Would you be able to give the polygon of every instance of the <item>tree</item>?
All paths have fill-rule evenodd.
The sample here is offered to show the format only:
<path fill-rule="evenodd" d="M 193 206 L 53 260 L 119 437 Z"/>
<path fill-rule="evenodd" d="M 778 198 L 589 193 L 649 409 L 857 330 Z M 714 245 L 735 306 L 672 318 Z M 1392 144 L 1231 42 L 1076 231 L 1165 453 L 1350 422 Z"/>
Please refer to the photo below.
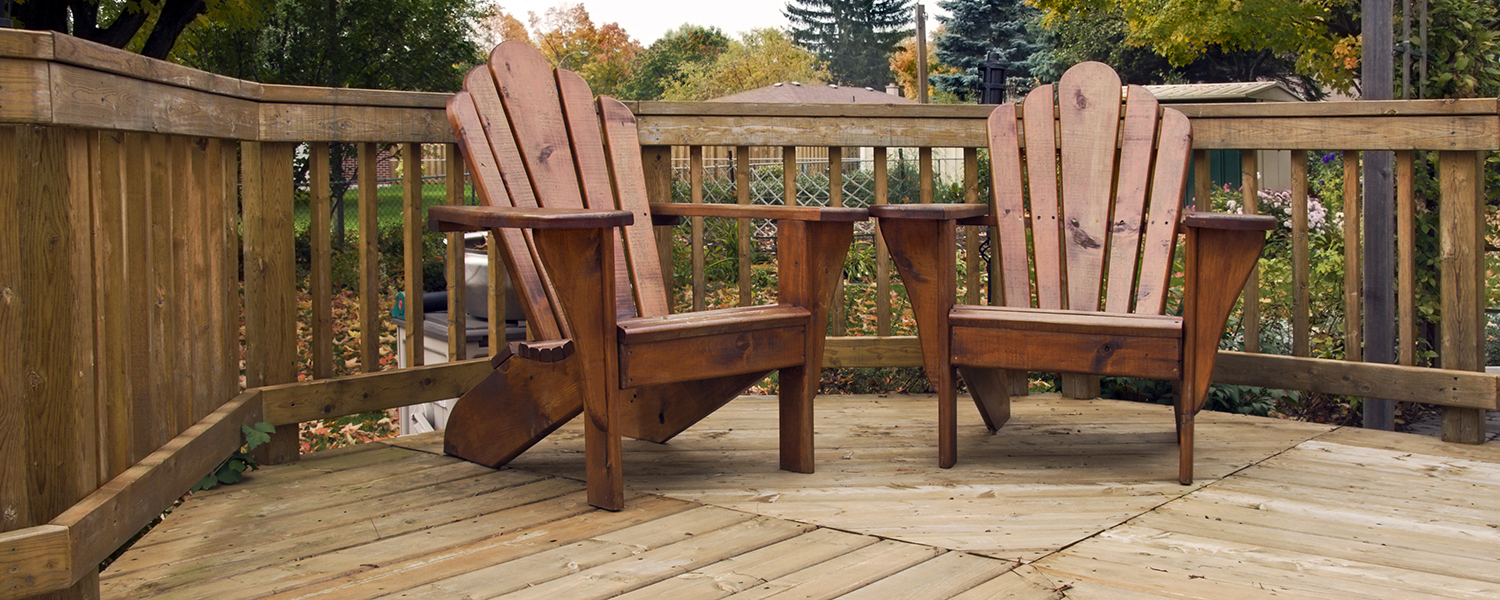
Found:
<path fill-rule="evenodd" d="M 637 57 L 631 77 L 618 91 L 620 99 L 639 100 L 652 100 L 661 98 L 668 86 L 681 81 L 684 71 L 688 66 L 711 62 L 730 47 L 731 39 L 718 28 L 685 24 L 679 28 L 667 32 Z"/>
<path fill-rule="evenodd" d="M 918 94 L 917 85 L 917 58 L 916 39 L 914 35 L 905 39 L 898 45 L 897 49 L 890 59 L 890 68 L 895 77 L 896 82 L 901 88 L 905 97 L 916 98 Z M 956 69 L 946 64 L 936 55 L 934 42 L 930 40 L 926 46 L 927 54 L 927 76 L 958 74 Z M 930 37 L 937 38 L 943 36 L 943 26 L 939 27 Z M 952 101 L 958 98 L 948 96 Z"/>
<path fill-rule="evenodd" d="M 944 30 L 935 40 L 937 58 L 958 70 L 953 74 L 934 75 L 932 80 L 938 89 L 966 98 L 980 91 L 978 68 L 992 54 L 1007 67 L 1006 77 L 1027 77 L 1031 75 L 1032 57 L 1045 48 L 1035 32 L 1039 12 L 1020 0 L 941 0 L 937 5 L 949 12 L 949 16 L 938 16 Z"/>
<path fill-rule="evenodd" d="M 817 56 L 797 45 L 783 32 L 773 29 L 756 29 L 745 33 L 712 61 L 690 63 L 681 70 L 681 78 L 667 85 L 662 99 L 676 101 L 702 101 L 785 81 L 826 82 L 830 75 Z"/>
<path fill-rule="evenodd" d="M 24 0 L 11 8 L 13 15 L 26 30 L 56 31 L 117 48 L 125 48 L 134 41 L 142 55 L 158 59 L 166 59 L 183 33 L 202 15 L 219 22 L 243 22 L 260 11 L 265 2 L 257 0 Z"/>
<path fill-rule="evenodd" d="M 912 29 L 906 26 L 912 19 L 911 0 L 789 0 L 783 12 L 791 24 L 791 37 L 798 44 L 812 51 L 829 64 L 828 69 L 838 83 L 866 87 L 882 87 L 890 81 L 889 57 L 901 40 L 912 35 Z"/>
<path fill-rule="evenodd" d="M 515 17 L 507 13 L 499 6 L 492 6 L 480 17 L 475 25 L 474 38 L 477 45 L 482 52 L 489 52 L 501 42 L 509 40 L 518 40 L 529 41 L 529 35 L 523 23 Z"/>
<path fill-rule="evenodd" d="M 470 25 L 480 16 L 471 0 L 271 0 L 265 13 L 249 27 L 214 22 L 188 31 L 182 38 L 181 60 L 190 66 L 237 78 L 277 84 L 450 92 L 458 90 L 468 69 L 482 59 L 471 37 Z M 354 176 L 344 170 L 345 157 L 353 154 L 352 144 L 330 144 L 331 194 L 334 204 L 335 239 L 343 240 L 343 198 Z M 307 164 L 298 162 L 298 179 L 304 181 Z"/>
<path fill-rule="evenodd" d="M 1295 56 L 1263 50 L 1244 50 L 1227 52 L 1218 46 L 1209 47 L 1196 59 L 1184 65 L 1176 66 L 1148 46 L 1128 43 L 1128 25 L 1118 11 L 1080 14 L 1052 23 L 1042 36 L 1044 48 L 1029 60 L 1031 74 L 1037 81 L 1054 82 L 1071 65 L 1084 61 L 1098 61 L 1111 65 L 1126 83 L 1145 85 L 1192 82 L 1201 83 L 1273 80 L 1280 82 L 1307 99 L 1319 99 L 1326 94 L 1313 78 L 1298 73 Z"/>
<path fill-rule="evenodd" d="M 530 14 L 532 33 L 530 40 L 547 58 L 554 67 L 570 69 L 580 74 L 597 95 L 614 95 L 617 88 L 629 80 L 633 61 L 643 49 L 638 42 L 631 38 L 617 22 L 596 26 L 581 3 L 551 7 L 542 15 Z"/>
<path fill-rule="evenodd" d="M 1359 3 L 1355 0 L 1244 0 L 1236 2 L 1173 2 L 1166 0 L 1035 0 L 1031 3 L 1045 13 L 1044 22 L 1050 27 L 1076 18 L 1095 19 L 1106 16 L 1123 20 L 1123 44 L 1148 48 L 1174 68 L 1183 68 L 1215 52 L 1220 57 L 1240 57 L 1240 72 L 1253 71 L 1252 66 L 1269 64 L 1273 60 L 1293 65 L 1290 71 L 1332 88 L 1346 90 L 1353 86 L 1356 74 L 1346 57 L 1357 57 Z"/>

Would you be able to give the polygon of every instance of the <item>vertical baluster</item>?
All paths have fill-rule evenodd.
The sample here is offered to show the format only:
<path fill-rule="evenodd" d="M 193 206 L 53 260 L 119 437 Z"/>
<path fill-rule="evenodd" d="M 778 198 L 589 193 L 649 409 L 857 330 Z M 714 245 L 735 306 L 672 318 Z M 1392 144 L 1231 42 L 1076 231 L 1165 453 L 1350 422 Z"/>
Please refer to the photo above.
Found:
<path fill-rule="evenodd" d="M 209 138 L 202 141 L 204 160 L 204 178 L 203 183 L 205 208 L 204 221 L 205 240 L 202 251 L 208 263 L 205 285 L 206 295 L 205 303 L 209 308 L 209 317 L 205 336 L 208 347 L 208 377 L 212 399 L 210 411 L 216 410 L 238 393 L 229 391 L 227 381 L 232 378 L 237 380 L 237 374 L 230 369 L 227 357 L 227 338 L 229 334 L 225 324 L 230 321 L 238 322 L 238 313 L 231 312 L 225 288 L 229 286 L 224 282 L 228 268 L 225 251 L 229 239 L 225 225 L 227 206 L 233 199 L 226 197 L 225 176 L 225 155 L 222 140 Z M 233 358 L 238 361 L 238 352 Z"/>
<path fill-rule="evenodd" d="M 784 204 L 788 206 L 798 205 L 797 194 L 797 182 L 798 168 L 796 156 L 796 148 L 792 146 L 782 147 L 783 180 Z"/>
<path fill-rule="evenodd" d="M 330 152 L 328 142 L 311 143 L 309 162 L 310 210 L 309 236 L 311 249 L 309 283 L 312 312 L 310 320 L 311 339 L 312 375 L 316 380 L 333 377 L 332 322 L 331 244 Z"/>
<path fill-rule="evenodd" d="M 423 270 L 423 235 L 425 228 L 422 218 L 422 145 L 415 143 L 405 143 L 401 146 L 403 170 L 403 213 L 405 289 L 406 297 L 406 346 L 408 367 L 425 365 L 425 328 Z"/>
<path fill-rule="evenodd" d="M 892 335 L 892 308 L 890 298 L 890 270 L 888 250 L 879 229 L 877 221 L 875 234 L 876 260 L 876 292 L 877 336 L 888 337 Z M 888 148 L 876 146 L 873 150 L 873 165 L 874 205 L 888 204 Z"/>
<path fill-rule="evenodd" d="M 292 382 L 296 377 L 296 323 L 292 217 L 293 199 L 292 162 L 295 145 L 290 143 L 246 142 L 244 147 L 245 278 L 247 384 L 250 388 Z M 291 424 L 278 427 L 270 442 L 258 449 L 262 462 L 272 464 L 294 460 L 298 453 L 298 426 Z"/>
<path fill-rule="evenodd" d="M 931 147 L 923 147 L 918 149 L 919 182 L 919 202 L 923 204 L 929 204 L 934 202 L 933 151 Z"/>
<path fill-rule="evenodd" d="M 738 236 L 739 296 L 739 306 L 749 306 L 753 304 L 753 274 L 752 270 L 753 256 L 751 241 L 753 222 L 747 218 L 739 218 L 737 229 Z M 737 201 L 741 205 L 749 205 L 753 202 L 750 172 L 750 149 L 746 146 L 737 146 L 735 150 L 735 185 Z"/>
<path fill-rule="evenodd" d="M 1252 268 L 1244 288 L 1242 299 L 1242 324 L 1244 336 L 1244 352 L 1260 353 L 1260 326 L 1258 266 Z M 1245 214 L 1258 214 L 1259 173 L 1257 151 L 1249 149 L 1241 150 L 1242 201 Z"/>
<path fill-rule="evenodd" d="M 1452 370 L 1483 371 L 1485 309 L 1483 238 L 1484 218 L 1482 163 L 1474 152 L 1443 151 L 1439 160 L 1441 193 L 1440 208 L 1441 284 L 1442 293 L 1441 354 L 1442 368 Z M 1475 444 L 1482 443 L 1486 437 L 1485 424 L 1486 415 L 1483 409 L 1443 407 L 1442 439 L 1446 441 Z"/>
<path fill-rule="evenodd" d="M 448 336 L 449 340 L 448 361 L 460 361 L 467 359 L 467 319 L 466 274 L 464 234 L 456 232 L 447 235 L 446 271 L 448 295 Z M 459 206 L 465 203 L 465 183 L 462 158 L 457 144 L 447 144 L 442 147 L 444 151 L 444 179 L 447 205 Z M 503 317 L 496 318 L 503 324 Z"/>
<path fill-rule="evenodd" d="M 1397 207 L 1396 220 L 1398 288 L 1397 296 L 1398 350 L 1398 364 L 1414 366 L 1416 362 L 1415 257 L 1414 151 L 1406 150 L 1396 152 Z"/>
<path fill-rule="evenodd" d="M 1343 154 L 1344 172 L 1344 257 L 1345 359 L 1351 361 L 1361 361 L 1363 356 L 1361 273 L 1360 230 L 1361 218 L 1359 174 L 1359 155 L 1357 151 L 1345 150 Z"/>
<path fill-rule="evenodd" d="M 1308 175 L 1308 151 L 1294 149 L 1291 153 L 1290 168 L 1292 224 L 1291 242 L 1292 248 L 1292 313 L 1293 335 L 1292 355 L 1302 357 L 1310 357 L 1310 304 L 1309 281 L 1310 271 Z"/>
<path fill-rule="evenodd" d="M 240 239 L 236 232 L 241 220 L 240 195 L 240 145 L 236 143 L 225 143 L 220 146 L 222 183 L 224 208 L 222 215 L 222 251 L 225 268 L 220 280 L 222 287 L 224 309 L 228 316 L 224 321 L 222 330 L 224 349 L 223 357 L 226 377 L 223 382 L 226 400 L 239 394 L 242 388 L 242 367 L 243 341 L 238 316 L 243 314 L 241 294 L 241 266 Z"/>
<path fill-rule="evenodd" d="M 706 303 L 704 217 L 691 217 L 691 248 L 693 311 L 703 311 L 706 307 Z M 691 204 L 703 204 L 703 146 L 691 146 L 690 151 L 689 168 L 690 200 Z"/>
<path fill-rule="evenodd" d="M 358 211 L 360 287 L 359 297 L 360 305 L 360 323 L 361 371 L 366 373 L 378 371 L 380 358 L 380 338 L 383 332 L 381 313 L 379 303 L 378 200 L 377 177 L 378 150 L 376 144 L 367 142 L 359 144 L 357 174 L 358 196 Z"/>
<path fill-rule="evenodd" d="M 840 207 L 844 206 L 842 173 L 843 159 L 842 147 L 834 146 L 827 148 L 828 158 L 829 206 Z M 847 315 L 843 275 L 841 275 L 832 292 L 833 298 L 830 314 L 830 335 L 843 337 L 846 333 L 846 322 Z"/>
<path fill-rule="evenodd" d="M 981 294 L 983 269 L 983 262 L 980 252 L 979 234 L 980 228 L 976 226 L 967 226 L 964 231 L 966 259 L 966 291 L 965 304 L 976 305 L 982 302 Z M 963 148 L 963 203 L 978 203 L 978 148 Z"/>

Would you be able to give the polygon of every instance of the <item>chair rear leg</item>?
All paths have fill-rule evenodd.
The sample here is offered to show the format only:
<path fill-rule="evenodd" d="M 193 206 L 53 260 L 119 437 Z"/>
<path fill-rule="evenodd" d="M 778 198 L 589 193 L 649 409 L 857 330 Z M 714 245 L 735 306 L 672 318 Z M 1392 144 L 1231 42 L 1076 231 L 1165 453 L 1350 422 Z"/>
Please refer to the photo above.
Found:
<path fill-rule="evenodd" d="M 509 349 L 501 347 L 494 361 L 496 368 L 458 400 L 451 414 L 444 436 L 444 452 L 450 455 L 495 468 L 505 465 L 581 412 L 583 408 L 578 361 L 575 356 L 558 362 L 537 362 L 510 355 Z"/>
<path fill-rule="evenodd" d="M 1174 405 L 1174 414 L 1176 425 L 1179 450 L 1179 482 L 1183 485 L 1189 485 L 1193 482 L 1194 438 L 1194 424 L 1196 411 L 1200 398 L 1187 398 L 1183 393 L 1179 393 L 1178 398 Z M 1186 393 L 1191 386 L 1182 386 L 1182 391 Z"/>
<path fill-rule="evenodd" d="M 1009 420 L 1011 413 L 1011 375 L 1009 370 L 997 368 L 958 367 L 959 374 L 967 385 L 973 400 L 991 434 L 995 432 Z"/>

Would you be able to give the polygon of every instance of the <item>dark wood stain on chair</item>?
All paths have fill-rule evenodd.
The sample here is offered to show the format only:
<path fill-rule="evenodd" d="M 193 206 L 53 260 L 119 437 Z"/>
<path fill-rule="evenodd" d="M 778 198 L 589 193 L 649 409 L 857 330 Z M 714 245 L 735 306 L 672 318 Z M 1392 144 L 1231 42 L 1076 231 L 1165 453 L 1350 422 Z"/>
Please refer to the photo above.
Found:
<path fill-rule="evenodd" d="M 779 299 L 776 305 L 672 315 L 652 227 L 653 205 L 648 202 L 635 118 L 624 105 L 608 97 L 595 100 L 583 79 L 570 71 L 552 68 L 536 49 L 516 41 L 497 46 L 488 63 L 473 70 L 447 107 L 483 207 L 433 207 L 429 212 L 430 227 L 440 231 L 493 230 L 536 339 L 497 350 L 494 371 L 457 401 L 445 435 L 445 452 L 493 467 L 506 464 L 575 416 L 585 414 L 585 448 L 589 503 L 616 511 L 624 502 L 621 435 L 663 443 L 717 409 L 772 371 L 780 371 L 781 468 L 804 473 L 813 470 L 812 410 L 832 294 L 853 235 L 853 222 L 868 218 L 865 210 L 845 208 L 657 205 L 664 214 L 687 216 L 771 217 L 779 219 Z"/>
<path fill-rule="evenodd" d="M 1122 88 L 1118 77 L 1106 64 L 1084 63 L 1071 68 L 1056 86 L 1041 86 L 1026 96 L 1020 128 L 1015 105 L 998 106 L 988 119 L 994 190 L 993 209 L 985 212 L 895 205 L 873 207 L 886 243 L 910 293 L 926 367 L 939 393 L 939 465 L 951 467 L 957 458 L 956 383 L 963 376 L 986 423 L 995 432 L 1009 417 L 1008 369 L 1175 379 L 1181 387 L 1174 409 L 1181 453 L 1179 480 L 1185 484 L 1192 480 L 1193 416 L 1202 409 L 1224 323 L 1275 222 L 1271 217 L 1178 212 L 1192 146 L 1189 122 L 1179 111 L 1161 108 L 1153 96 L 1136 85 Z M 994 226 L 999 234 L 995 247 L 1002 279 L 991 286 L 1002 296 L 996 307 L 956 304 L 954 241 L 956 224 Z M 1181 317 L 1165 315 L 1166 291 L 1180 224 L 1185 226 L 1186 278 Z"/>

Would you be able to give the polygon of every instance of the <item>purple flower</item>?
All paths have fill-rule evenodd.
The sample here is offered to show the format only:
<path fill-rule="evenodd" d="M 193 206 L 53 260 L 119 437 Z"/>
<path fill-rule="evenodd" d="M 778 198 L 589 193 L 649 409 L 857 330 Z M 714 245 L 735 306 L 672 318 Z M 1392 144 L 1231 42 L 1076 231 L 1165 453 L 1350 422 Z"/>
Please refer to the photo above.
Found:
<path fill-rule="evenodd" d="M 1337 157 L 1337 153 L 1332 152 L 1325 154 L 1322 158 L 1322 163 L 1325 164 L 1329 163 Z"/>

